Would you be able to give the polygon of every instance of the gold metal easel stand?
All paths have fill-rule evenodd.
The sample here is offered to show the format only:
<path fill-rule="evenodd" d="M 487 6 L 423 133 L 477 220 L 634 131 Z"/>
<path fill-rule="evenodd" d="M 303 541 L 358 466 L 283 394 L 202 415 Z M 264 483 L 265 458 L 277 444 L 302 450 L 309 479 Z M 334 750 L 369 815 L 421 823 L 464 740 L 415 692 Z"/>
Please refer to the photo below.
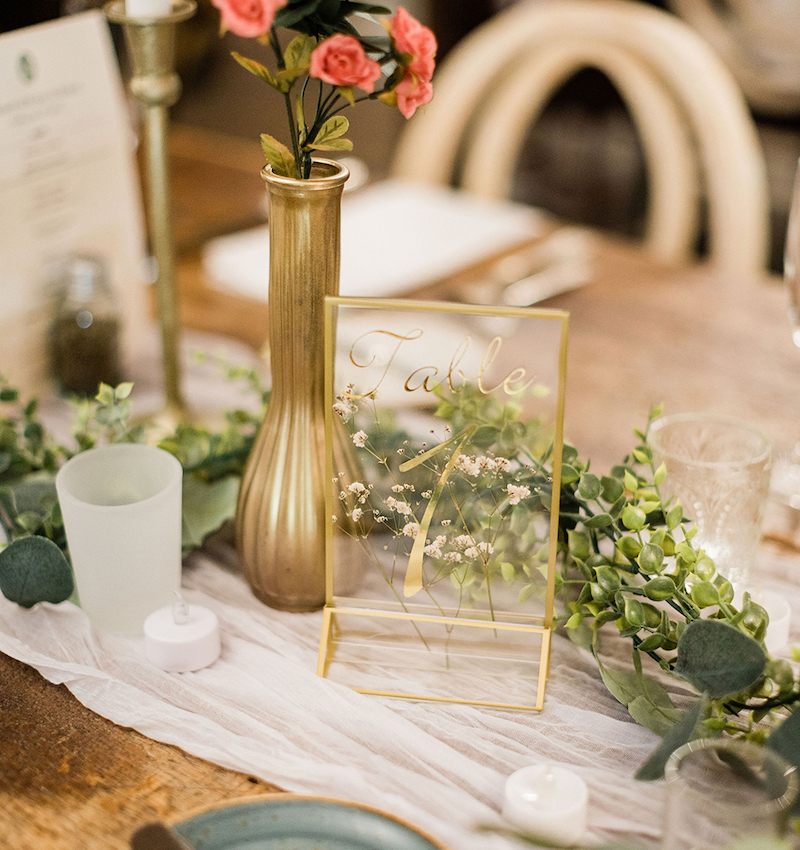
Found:
<path fill-rule="evenodd" d="M 148 207 L 152 250 L 158 266 L 156 286 L 158 317 L 161 330 L 166 403 L 165 416 L 177 422 L 185 418 L 186 410 L 181 391 L 181 373 L 179 351 L 179 321 L 175 266 L 175 254 L 170 213 L 170 178 L 167 151 L 168 109 L 180 98 L 181 82 L 175 71 L 175 25 L 193 16 L 196 10 L 196 0 L 172 0 L 172 13 L 162 17 L 131 17 L 126 14 L 124 0 L 112 0 L 103 7 L 108 20 L 123 25 L 133 70 L 130 91 L 143 108 L 148 182 Z"/>

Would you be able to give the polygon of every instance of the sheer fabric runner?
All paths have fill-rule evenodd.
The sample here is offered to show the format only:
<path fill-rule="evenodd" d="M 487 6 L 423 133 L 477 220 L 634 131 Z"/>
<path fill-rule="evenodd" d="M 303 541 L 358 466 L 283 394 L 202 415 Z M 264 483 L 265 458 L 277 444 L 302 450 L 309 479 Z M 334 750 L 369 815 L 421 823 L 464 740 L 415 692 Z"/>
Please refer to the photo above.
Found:
<path fill-rule="evenodd" d="M 211 667 L 195 673 L 169 674 L 154 668 L 144 659 L 143 640 L 94 633 L 82 611 L 68 603 L 24 610 L 0 597 L 0 651 L 38 669 L 49 681 L 65 684 L 81 703 L 104 717 L 220 765 L 263 778 L 293 792 L 325 795 L 374 805 L 417 824 L 454 850 L 484 850 L 513 846 L 509 840 L 476 832 L 477 825 L 497 822 L 506 776 L 523 765 L 545 762 L 569 766 L 583 777 L 590 789 L 589 827 L 594 836 L 607 839 L 619 831 L 652 840 L 658 835 L 663 793 L 660 784 L 635 782 L 634 771 L 657 744 L 656 736 L 635 724 L 602 685 L 592 657 L 556 634 L 545 708 L 541 714 L 363 696 L 315 675 L 322 614 L 287 614 L 264 607 L 253 596 L 226 553 L 195 554 L 183 571 L 186 600 L 217 612 L 223 631 L 223 656 Z M 769 557 L 770 583 L 800 611 L 800 588 L 790 583 L 792 561 Z M 679 707 L 689 699 L 677 682 L 672 686 Z"/>

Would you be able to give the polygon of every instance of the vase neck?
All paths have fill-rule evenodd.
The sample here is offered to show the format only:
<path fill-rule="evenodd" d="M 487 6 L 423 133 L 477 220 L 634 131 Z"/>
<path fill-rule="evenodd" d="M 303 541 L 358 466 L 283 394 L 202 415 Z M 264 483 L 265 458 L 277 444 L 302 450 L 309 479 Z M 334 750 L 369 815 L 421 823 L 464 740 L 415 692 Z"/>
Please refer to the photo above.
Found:
<path fill-rule="evenodd" d="M 273 399 L 277 400 L 285 395 L 312 397 L 321 405 L 322 399 L 324 348 L 324 297 L 338 294 L 339 277 L 341 196 L 348 173 L 343 167 L 322 161 L 314 167 L 320 175 L 306 181 L 264 173 L 269 195 L 270 262 L 269 307 L 270 352 L 273 383 Z"/>

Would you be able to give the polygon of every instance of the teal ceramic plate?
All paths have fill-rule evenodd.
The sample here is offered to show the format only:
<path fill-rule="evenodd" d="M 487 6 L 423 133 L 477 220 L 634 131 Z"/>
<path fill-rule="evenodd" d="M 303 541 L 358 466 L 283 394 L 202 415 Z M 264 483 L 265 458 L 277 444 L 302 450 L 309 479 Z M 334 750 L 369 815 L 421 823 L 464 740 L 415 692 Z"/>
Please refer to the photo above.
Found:
<path fill-rule="evenodd" d="M 324 798 L 284 794 L 279 794 L 211 809 L 175 825 L 175 830 L 197 850 L 446 850 L 442 846 L 410 825 L 378 810 L 356 804 Z"/>

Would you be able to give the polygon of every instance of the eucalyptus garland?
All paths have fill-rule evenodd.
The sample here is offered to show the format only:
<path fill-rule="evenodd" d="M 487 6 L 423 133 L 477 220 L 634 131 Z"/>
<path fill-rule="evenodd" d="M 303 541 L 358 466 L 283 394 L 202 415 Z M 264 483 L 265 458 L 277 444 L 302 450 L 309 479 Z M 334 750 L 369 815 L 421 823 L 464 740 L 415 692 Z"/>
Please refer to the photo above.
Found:
<path fill-rule="evenodd" d="M 563 610 L 560 624 L 571 639 L 594 653 L 603 682 L 637 722 L 663 737 L 661 744 L 637 774 L 640 779 L 660 778 L 670 753 L 693 738 L 728 735 L 767 745 L 800 767 L 800 682 L 790 662 L 769 657 L 764 645 L 769 614 L 746 593 L 736 608 L 733 589 L 695 539 L 697 531 L 677 501 L 661 498 L 665 467 L 656 467 L 648 440 L 649 427 L 662 410 L 654 407 L 633 451 L 606 475 L 596 475 L 574 447 L 564 444 L 558 536 L 559 592 Z M 145 441 L 147 428 L 129 425 L 131 385 L 101 386 L 96 399 L 77 402 L 71 448 L 56 441 L 40 421 L 36 401 L 22 403 L 16 390 L 0 380 L 0 522 L 10 542 L 0 553 L 0 591 L 26 608 L 40 601 L 58 602 L 71 596 L 72 584 L 63 525 L 54 487 L 56 471 L 74 454 L 104 442 Z M 184 468 L 183 544 L 189 552 L 234 515 L 238 486 L 261 416 L 235 409 L 218 432 L 183 424 L 158 444 L 179 458 Z M 441 398 L 436 414 L 453 433 L 467 432 L 502 441 L 504 456 L 515 460 L 531 479 L 515 483 L 540 493 L 540 508 L 548 502 L 543 482 L 552 481 L 552 447 L 542 452 L 542 424 L 537 420 L 521 423 L 507 407 L 494 406 L 466 392 L 459 398 Z M 633 668 L 610 667 L 600 659 L 600 641 L 606 637 L 630 647 Z M 667 674 L 677 676 L 697 693 L 694 702 L 681 714 L 660 680 Z M 262 414 L 269 396 L 255 370 L 232 368 L 227 376 L 243 382 L 261 398 Z M 380 440 L 408 447 L 410 436 L 381 419 Z"/>

